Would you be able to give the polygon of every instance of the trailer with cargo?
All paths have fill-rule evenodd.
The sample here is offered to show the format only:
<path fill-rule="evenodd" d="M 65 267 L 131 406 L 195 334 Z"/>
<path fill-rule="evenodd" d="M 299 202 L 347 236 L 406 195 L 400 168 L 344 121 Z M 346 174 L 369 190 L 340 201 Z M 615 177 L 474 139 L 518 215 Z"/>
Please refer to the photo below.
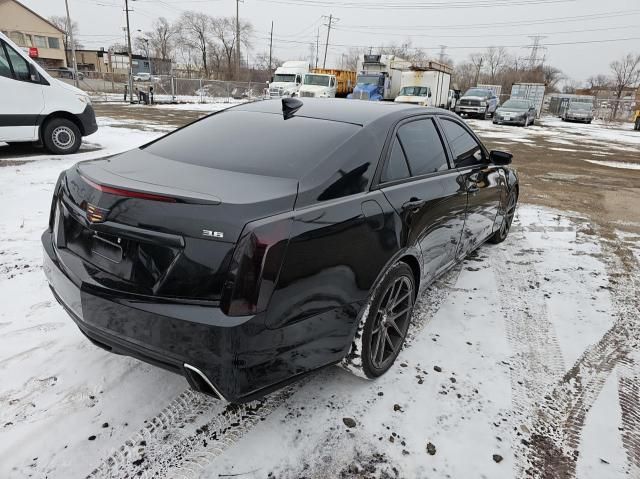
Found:
<path fill-rule="evenodd" d="M 450 87 L 452 70 L 450 66 L 437 62 L 428 62 L 422 66 L 412 65 L 409 71 L 403 71 L 401 74 L 401 88 L 399 94 L 395 99 L 395 102 L 402 103 L 411 103 L 426 106 L 433 106 L 443 108 L 447 108 L 450 101 Z"/>
<path fill-rule="evenodd" d="M 540 117 L 544 100 L 546 86 L 542 83 L 531 83 L 519 82 L 513 84 L 511 90 L 511 98 L 518 99 L 526 99 L 532 101 L 536 109 L 536 118 Z"/>
<path fill-rule="evenodd" d="M 373 101 L 388 100 L 394 100 L 400 91 L 402 72 L 408 70 L 411 65 L 408 61 L 393 55 L 370 55 L 364 54 L 358 62 L 356 85 L 352 93 L 346 97 L 350 99 L 369 100 Z"/>

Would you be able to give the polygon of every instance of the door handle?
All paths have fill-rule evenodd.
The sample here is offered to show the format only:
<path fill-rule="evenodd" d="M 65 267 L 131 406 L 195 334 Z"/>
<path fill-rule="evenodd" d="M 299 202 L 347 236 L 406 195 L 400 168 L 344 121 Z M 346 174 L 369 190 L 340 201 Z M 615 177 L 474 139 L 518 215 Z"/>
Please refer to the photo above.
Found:
<path fill-rule="evenodd" d="M 423 206 L 426 202 L 426 200 L 419 199 L 415 198 L 411 198 L 409 201 L 405 202 L 402 206 L 402 210 L 412 210 L 414 211 L 418 209 Z"/>

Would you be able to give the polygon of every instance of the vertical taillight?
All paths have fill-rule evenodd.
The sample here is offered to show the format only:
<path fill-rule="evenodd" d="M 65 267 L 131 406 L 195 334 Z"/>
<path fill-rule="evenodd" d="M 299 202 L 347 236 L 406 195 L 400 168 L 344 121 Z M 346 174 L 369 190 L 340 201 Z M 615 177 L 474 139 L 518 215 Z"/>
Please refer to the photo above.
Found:
<path fill-rule="evenodd" d="M 253 222 L 245 226 L 236 246 L 230 265 L 222 296 L 221 306 L 224 312 L 231 316 L 251 315 L 263 311 L 267 305 L 275 286 L 286 251 L 291 231 L 292 219 L 287 218 L 281 220 Z"/>

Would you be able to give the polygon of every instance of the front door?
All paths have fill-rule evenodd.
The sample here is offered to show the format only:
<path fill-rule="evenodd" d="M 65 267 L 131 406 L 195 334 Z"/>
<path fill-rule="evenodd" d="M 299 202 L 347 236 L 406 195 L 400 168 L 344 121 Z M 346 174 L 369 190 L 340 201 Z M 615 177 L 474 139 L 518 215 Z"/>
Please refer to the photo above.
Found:
<path fill-rule="evenodd" d="M 420 118 L 401 124 L 397 130 L 390 153 L 381 175 L 382 190 L 400 217 L 402 224 L 402 233 L 401 244 L 405 246 L 419 245 L 423 258 L 423 280 L 429 281 L 454 260 L 464 223 L 467 193 L 460 174 L 457 170 L 450 167 L 442 140 L 432 118 Z"/>
<path fill-rule="evenodd" d="M 44 109 L 43 86 L 38 82 L 32 81 L 28 61 L 24 58 L 13 48 L 0 39 L 0 141 L 33 141 L 38 139 L 37 120 Z"/>
<path fill-rule="evenodd" d="M 461 176 L 467 191 L 467 214 L 458 256 L 463 257 L 483 242 L 492 234 L 497 214 L 500 206 L 502 194 L 506 187 L 505 175 L 503 169 L 490 163 L 487 152 L 466 125 L 459 121 L 441 116 L 439 120 L 448 143 L 457 170 Z"/>

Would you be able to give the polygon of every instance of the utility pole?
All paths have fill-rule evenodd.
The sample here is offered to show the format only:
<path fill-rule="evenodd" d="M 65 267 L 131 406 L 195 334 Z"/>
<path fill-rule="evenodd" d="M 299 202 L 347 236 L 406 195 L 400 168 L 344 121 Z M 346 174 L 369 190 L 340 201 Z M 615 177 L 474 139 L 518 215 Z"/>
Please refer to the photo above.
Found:
<path fill-rule="evenodd" d="M 323 65 L 323 70 L 326 66 L 326 61 L 328 46 L 329 37 L 331 28 L 334 21 L 339 21 L 339 19 L 334 17 L 331 13 L 328 18 L 327 31 L 327 35 L 326 39 L 324 56 Z M 327 18 L 326 16 L 323 16 L 323 18 Z"/>
<path fill-rule="evenodd" d="M 316 43 L 316 51 L 315 62 L 315 66 L 316 70 L 318 68 L 319 54 L 319 26 L 317 30 Z"/>
<path fill-rule="evenodd" d="M 269 57 L 269 74 L 271 74 L 272 62 L 272 55 L 273 35 L 273 31 L 274 23 L 272 19 L 271 26 L 270 38 Z"/>
<path fill-rule="evenodd" d="M 240 37 L 240 33 L 239 10 L 239 6 L 240 0 L 236 0 L 236 80 L 239 81 L 240 79 L 240 58 L 241 60 L 240 51 L 240 46 L 241 42 Z"/>
<path fill-rule="evenodd" d="M 67 32 L 69 36 L 71 44 L 72 58 L 73 67 L 74 71 L 73 73 L 74 83 L 76 87 L 79 87 L 79 83 L 77 66 L 75 44 L 72 25 L 69 12 L 68 0 L 65 0 L 66 11 L 67 21 Z"/>
<path fill-rule="evenodd" d="M 130 27 L 129 12 L 131 11 L 128 6 L 128 1 L 130 0 L 125 0 L 126 23 L 127 33 L 128 56 L 129 58 L 129 70 L 128 72 L 129 76 L 128 81 L 129 95 L 130 103 L 134 103 L 133 94 L 133 85 L 132 62 L 132 49 L 131 42 Z"/>
<path fill-rule="evenodd" d="M 446 45 L 439 45 L 440 49 L 439 57 L 439 61 L 442 65 L 444 63 L 446 54 L 445 55 L 445 51 L 447 47 Z"/>

